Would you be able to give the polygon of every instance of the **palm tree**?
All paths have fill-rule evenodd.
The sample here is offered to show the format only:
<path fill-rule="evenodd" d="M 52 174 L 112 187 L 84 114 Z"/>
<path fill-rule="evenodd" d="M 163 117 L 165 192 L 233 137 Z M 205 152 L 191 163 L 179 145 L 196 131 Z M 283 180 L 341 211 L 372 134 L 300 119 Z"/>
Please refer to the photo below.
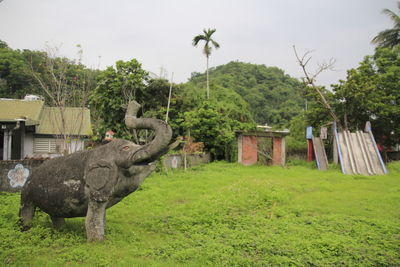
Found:
<path fill-rule="evenodd" d="M 207 68 L 206 72 L 207 86 L 207 99 L 209 99 L 209 58 L 211 54 L 212 48 L 213 45 L 217 50 L 220 46 L 216 41 L 211 38 L 212 34 L 216 32 L 216 29 L 207 29 L 209 30 L 204 29 L 203 32 L 205 34 L 200 34 L 194 37 L 193 40 L 193 46 L 197 46 L 200 41 L 205 41 L 205 46 L 204 44 L 203 52 L 205 55 L 207 59 Z"/>
<path fill-rule="evenodd" d="M 373 37 L 372 43 L 378 45 L 376 46 L 381 47 L 392 48 L 400 44 L 400 16 L 398 15 L 394 12 L 388 9 L 385 9 L 381 12 L 385 14 L 394 22 L 394 26 L 392 29 L 388 29 L 380 32 L 374 39 Z M 398 2 L 398 7 L 400 11 L 400 2 Z"/>

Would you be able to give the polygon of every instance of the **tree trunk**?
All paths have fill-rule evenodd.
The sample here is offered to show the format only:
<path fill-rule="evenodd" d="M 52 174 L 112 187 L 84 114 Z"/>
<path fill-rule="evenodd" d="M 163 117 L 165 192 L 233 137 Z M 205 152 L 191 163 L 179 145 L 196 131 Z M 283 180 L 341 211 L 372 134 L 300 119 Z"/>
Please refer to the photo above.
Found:
<path fill-rule="evenodd" d="M 207 99 L 209 99 L 209 56 L 206 56 L 207 60 L 207 66 L 206 73 L 206 77 L 207 93 Z"/>

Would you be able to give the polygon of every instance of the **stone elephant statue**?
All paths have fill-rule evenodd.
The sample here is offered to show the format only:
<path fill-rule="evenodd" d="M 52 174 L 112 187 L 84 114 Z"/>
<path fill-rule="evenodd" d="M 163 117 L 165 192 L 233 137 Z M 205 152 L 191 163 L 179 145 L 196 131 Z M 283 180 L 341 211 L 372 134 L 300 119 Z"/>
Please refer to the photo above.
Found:
<path fill-rule="evenodd" d="M 137 118 L 136 114 L 140 107 L 135 101 L 131 101 L 128 106 L 125 118 L 125 123 L 129 129 L 150 129 L 155 131 L 155 137 L 149 144 L 141 146 L 127 140 L 117 139 L 91 150 L 77 152 L 66 156 L 48 160 L 33 170 L 30 176 L 21 191 L 21 203 L 19 215 L 23 231 L 30 228 L 36 207 L 49 214 L 54 226 L 58 227 L 64 224 L 64 218 L 81 217 L 86 216 L 85 222 L 87 241 L 100 241 L 104 239 L 106 209 L 114 205 L 128 195 L 136 190 L 143 181 L 155 168 L 155 161 L 168 151 L 168 147 L 172 134 L 171 128 L 164 122 L 158 119 L 142 118 Z"/>

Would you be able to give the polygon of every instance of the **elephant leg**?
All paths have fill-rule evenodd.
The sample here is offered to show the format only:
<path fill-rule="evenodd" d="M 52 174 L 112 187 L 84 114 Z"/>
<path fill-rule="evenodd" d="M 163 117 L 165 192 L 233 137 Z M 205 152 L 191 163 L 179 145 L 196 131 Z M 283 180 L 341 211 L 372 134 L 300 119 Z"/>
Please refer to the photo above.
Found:
<path fill-rule="evenodd" d="M 26 231 L 30 229 L 32 225 L 32 221 L 35 213 L 35 207 L 32 202 L 28 201 L 23 201 L 21 204 L 20 208 L 19 213 L 21 228 L 22 231 Z"/>
<path fill-rule="evenodd" d="M 58 229 L 65 225 L 65 219 L 63 218 L 59 218 L 51 216 L 50 216 L 53 226 L 56 229 Z"/>
<path fill-rule="evenodd" d="M 90 242 L 100 241 L 104 240 L 105 220 L 105 214 L 106 210 L 107 202 L 97 202 L 93 200 L 90 200 L 88 204 L 88 209 L 85 222 L 86 229 L 87 239 Z"/>

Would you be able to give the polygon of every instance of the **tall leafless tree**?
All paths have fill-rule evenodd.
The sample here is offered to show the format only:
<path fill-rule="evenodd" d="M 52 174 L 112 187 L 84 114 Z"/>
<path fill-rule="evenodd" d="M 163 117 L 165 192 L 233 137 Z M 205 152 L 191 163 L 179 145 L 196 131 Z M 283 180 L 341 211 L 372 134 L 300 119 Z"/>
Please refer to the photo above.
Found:
<path fill-rule="evenodd" d="M 320 89 L 315 83 L 317 76 L 321 74 L 323 71 L 331 69 L 332 70 L 335 64 L 335 60 L 331 58 L 328 62 L 324 62 L 318 65 L 317 69 L 313 74 L 307 70 L 307 66 L 312 58 L 311 55 L 312 51 L 307 51 L 301 56 L 298 54 L 295 46 L 293 46 L 294 52 L 297 60 L 304 74 L 303 81 L 304 84 L 312 88 L 316 91 L 322 104 L 328 111 L 334 122 L 336 122 L 340 128 L 340 122 L 338 118 L 330 104 L 326 98 L 324 94 Z"/>
<path fill-rule="evenodd" d="M 73 62 L 65 58 L 59 56 L 59 47 L 55 46 L 51 46 L 47 44 L 44 53 L 42 53 L 42 59 L 43 63 L 39 71 L 36 65 L 31 62 L 31 72 L 38 83 L 44 95 L 48 105 L 56 109 L 49 113 L 50 119 L 59 132 L 56 137 L 62 140 L 60 147 L 60 152 L 64 155 L 74 151 L 73 143 L 76 133 L 81 133 L 84 120 L 84 113 L 87 106 L 88 98 L 90 90 L 94 87 L 94 81 L 93 72 L 87 70 L 82 64 L 82 56 L 83 52 L 81 46 L 77 45 L 78 50 L 77 54 L 78 58 Z M 75 107 L 79 112 L 67 112 L 68 107 Z M 72 67 L 76 67 L 75 71 Z"/>

